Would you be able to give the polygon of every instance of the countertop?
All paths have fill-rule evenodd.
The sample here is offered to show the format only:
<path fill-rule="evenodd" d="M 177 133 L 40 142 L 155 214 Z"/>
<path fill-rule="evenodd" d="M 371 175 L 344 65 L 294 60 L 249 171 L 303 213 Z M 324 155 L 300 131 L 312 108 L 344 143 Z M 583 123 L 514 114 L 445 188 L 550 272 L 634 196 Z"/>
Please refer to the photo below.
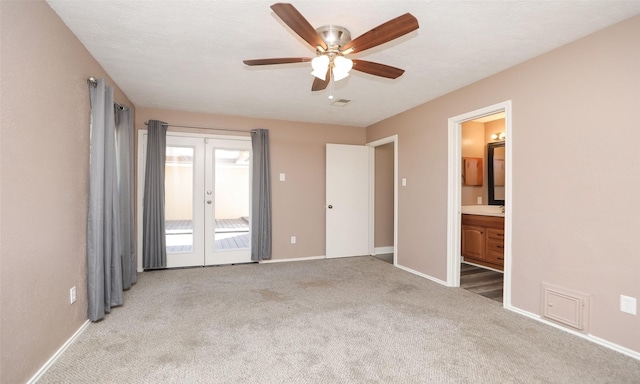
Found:
<path fill-rule="evenodd" d="M 501 206 L 493 205 L 471 205 L 467 206 L 461 206 L 461 213 L 464 214 L 480 215 L 489 216 L 493 216 L 504 217 L 505 213 L 502 210 Z"/>

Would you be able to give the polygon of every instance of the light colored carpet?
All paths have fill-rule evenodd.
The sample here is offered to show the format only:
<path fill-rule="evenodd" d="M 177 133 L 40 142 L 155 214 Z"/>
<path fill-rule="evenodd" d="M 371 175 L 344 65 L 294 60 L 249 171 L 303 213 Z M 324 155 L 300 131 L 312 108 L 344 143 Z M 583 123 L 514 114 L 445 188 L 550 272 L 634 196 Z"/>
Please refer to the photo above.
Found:
<path fill-rule="evenodd" d="M 136 285 L 126 293 L 124 306 L 113 310 L 105 320 L 91 325 L 41 379 L 39 383 L 581 383 L 638 383 L 640 379 L 640 362 L 567 333 L 503 309 L 499 303 L 459 288 L 448 288 L 403 271 L 372 257 L 157 271 L 141 274 Z"/>

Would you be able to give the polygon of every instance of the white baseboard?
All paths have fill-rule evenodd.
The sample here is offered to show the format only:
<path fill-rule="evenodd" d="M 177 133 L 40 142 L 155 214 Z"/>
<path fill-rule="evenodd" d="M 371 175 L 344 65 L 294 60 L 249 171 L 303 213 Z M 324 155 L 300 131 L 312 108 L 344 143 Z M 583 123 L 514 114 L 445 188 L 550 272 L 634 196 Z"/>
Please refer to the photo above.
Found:
<path fill-rule="evenodd" d="M 540 316 L 513 306 L 505 306 L 504 308 L 519 314 L 538 321 L 558 329 L 569 333 L 618 352 L 628 356 L 637 360 L 640 360 L 640 352 L 635 351 L 619 345 L 597 337 L 591 334 L 587 334 L 570 329 L 545 319 Z"/>
<path fill-rule="evenodd" d="M 399 264 L 396 264 L 395 266 L 406 271 L 424 278 L 433 281 L 442 285 L 447 286 L 447 282 L 436 278 L 422 273 L 409 268 L 403 266 Z"/>
<path fill-rule="evenodd" d="M 308 257 L 295 258 L 279 259 L 262 260 L 262 261 L 258 262 L 262 264 L 285 262 L 302 261 L 316 260 L 321 259 L 326 259 L 326 256 L 312 256 Z"/>
<path fill-rule="evenodd" d="M 80 327 L 53 355 L 38 371 L 27 383 L 32 384 L 36 383 L 41 377 L 55 362 L 65 351 L 84 331 L 88 327 L 91 322 L 90 320 L 86 320 Z"/>
<path fill-rule="evenodd" d="M 374 255 L 387 254 L 394 253 L 394 246 L 386 246 L 384 247 L 375 247 L 374 250 Z"/>
<path fill-rule="evenodd" d="M 637 360 L 640 360 L 640 352 L 635 351 L 619 345 L 600 338 L 590 334 L 587 338 L 589 340 L 608 348 L 626 355 Z"/>

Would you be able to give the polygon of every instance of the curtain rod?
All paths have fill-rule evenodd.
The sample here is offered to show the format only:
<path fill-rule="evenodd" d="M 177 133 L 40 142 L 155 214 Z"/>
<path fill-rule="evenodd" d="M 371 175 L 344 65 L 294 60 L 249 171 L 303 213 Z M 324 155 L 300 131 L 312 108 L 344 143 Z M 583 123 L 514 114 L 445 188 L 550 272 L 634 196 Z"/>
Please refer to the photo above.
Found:
<path fill-rule="evenodd" d="M 208 127 L 191 126 L 183 125 L 177 125 L 165 123 L 161 124 L 168 127 L 190 128 L 195 129 L 215 130 L 220 131 L 238 132 L 247 133 L 252 133 L 256 131 L 254 130 L 236 130 L 220 128 Z M 147 120 L 144 124 L 148 126 L 148 122 Z"/>
<path fill-rule="evenodd" d="M 90 77 L 87 79 L 87 83 L 91 86 L 97 86 L 98 82 L 94 77 Z M 114 101 L 114 105 L 120 109 L 120 110 L 124 110 L 129 108 L 126 106 L 124 106 Z"/>

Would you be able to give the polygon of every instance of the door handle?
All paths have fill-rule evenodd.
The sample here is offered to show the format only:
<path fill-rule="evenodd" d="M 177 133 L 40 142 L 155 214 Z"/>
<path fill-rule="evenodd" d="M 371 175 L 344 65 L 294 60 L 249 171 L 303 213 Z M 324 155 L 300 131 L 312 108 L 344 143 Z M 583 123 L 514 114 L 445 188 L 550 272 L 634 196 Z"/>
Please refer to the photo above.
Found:
<path fill-rule="evenodd" d="M 212 204 L 212 200 L 207 200 L 207 204 Z"/>
<path fill-rule="evenodd" d="M 331 209 L 333 208 L 333 205 L 328 205 L 328 208 Z"/>

